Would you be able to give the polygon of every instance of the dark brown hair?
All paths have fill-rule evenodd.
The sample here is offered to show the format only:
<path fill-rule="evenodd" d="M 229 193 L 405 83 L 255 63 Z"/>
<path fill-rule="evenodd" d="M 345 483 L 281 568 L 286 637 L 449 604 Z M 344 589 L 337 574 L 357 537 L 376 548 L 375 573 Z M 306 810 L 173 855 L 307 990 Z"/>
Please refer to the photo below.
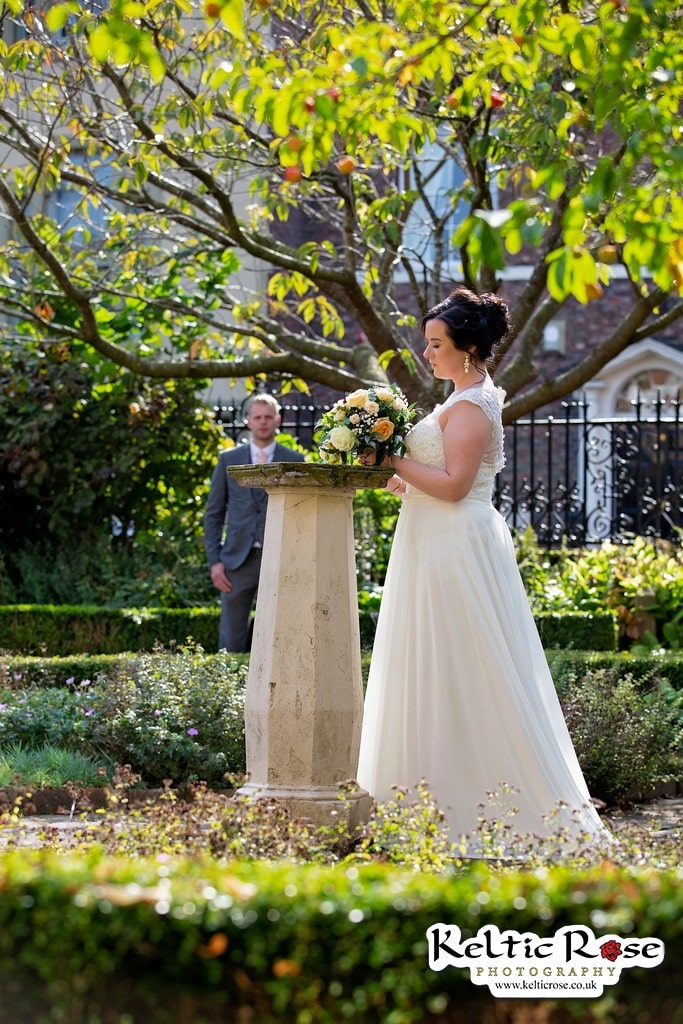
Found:
<path fill-rule="evenodd" d="M 464 287 L 457 287 L 443 301 L 430 309 L 421 320 L 421 331 L 424 336 L 427 323 L 433 319 L 439 319 L 445 324 L 448 334 L 457 349 L 465 351 L 475 349 L 478 359 L 485 362 L 491 355 L 495 347 L 507 334 L 510 328 L 509 314 L 507 304 L 499 297 L 492 293 L 477 294 Z"/>

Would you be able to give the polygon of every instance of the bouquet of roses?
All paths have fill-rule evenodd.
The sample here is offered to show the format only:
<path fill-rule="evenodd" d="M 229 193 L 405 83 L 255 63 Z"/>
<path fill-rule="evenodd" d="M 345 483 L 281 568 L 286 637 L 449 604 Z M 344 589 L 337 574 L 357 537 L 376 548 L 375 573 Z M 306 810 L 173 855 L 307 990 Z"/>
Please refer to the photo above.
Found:
<path fill-rule="evenodd" d="M 397 454 L 402 455 L 405 451 L 405 438 L 409 429 L 409 422 L 414 415 L 414 408 L 395 384 L 387 385 L 380 384 L 370 388 L 358 390 L 337 401 L 323 416 L 318 425 L 324 432 L 319 445 L 320 456 L 327 464 L 346 463 L 350 457 L 355 457 L 374 450 L 376 465 L 380 464 L 385 455 Z"/>

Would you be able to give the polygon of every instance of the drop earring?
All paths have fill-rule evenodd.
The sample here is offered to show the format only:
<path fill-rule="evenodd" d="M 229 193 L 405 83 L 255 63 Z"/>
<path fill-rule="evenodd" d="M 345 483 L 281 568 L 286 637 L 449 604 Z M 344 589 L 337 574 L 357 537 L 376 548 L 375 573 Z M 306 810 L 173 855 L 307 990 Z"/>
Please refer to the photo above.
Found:
<path fill-rule="evenodd" d="M 466 352 L 465 355 L 463 367 L 465 374 L 468 374 L 470 370 L 470 356 L 468 352 Z"/>

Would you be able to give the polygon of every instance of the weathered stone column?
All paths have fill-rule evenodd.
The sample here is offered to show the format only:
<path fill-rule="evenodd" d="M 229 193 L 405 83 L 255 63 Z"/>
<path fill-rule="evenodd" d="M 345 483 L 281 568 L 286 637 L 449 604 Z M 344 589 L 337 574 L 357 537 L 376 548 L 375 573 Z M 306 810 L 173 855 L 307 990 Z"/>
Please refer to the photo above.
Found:
<path fill-rule="evenodd" d="M 352 795 L 347 805 L 339 801 L 339 783 L 356 777 L 363 703 L 352 509 L 352 499 L 356 489 L 383 486 L 392 472 L 386 469 L 294 463 L 235 466 L 227 470 L 241 485 L 265 487 L 269 498 L 245 706 L 247 770 L 249 779 L 239 793 L 274 798 L 285 803 L 293 817 L 306 817 L 318 824 L 345 820 L 351 830 L 367 819 L 372 799 L 364 790 Z"/>

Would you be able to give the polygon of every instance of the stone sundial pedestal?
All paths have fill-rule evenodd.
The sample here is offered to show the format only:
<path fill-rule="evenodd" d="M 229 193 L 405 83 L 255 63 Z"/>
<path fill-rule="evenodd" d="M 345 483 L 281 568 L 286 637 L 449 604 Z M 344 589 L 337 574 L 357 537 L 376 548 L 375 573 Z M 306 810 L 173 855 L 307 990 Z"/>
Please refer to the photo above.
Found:
<path fill-rule="evenodd" d="M 368 819 L 372 797 L 360 789 L 341 802 L 339 784 L 356 777 L 363 707 L 352 501 L 356 489 L 383 487 L 393 471 L 374 467 L 296 463 L 232 466 L 228 471 L 241 486 L 266 488 L 268 499 L 263 555 L 246 694 L 245 717 L 248 781 L 239 794 L 278 799 L 287 806 L 292 817 L 305 817 L 320 825 L 345 821 L 351 831 Z"/>

